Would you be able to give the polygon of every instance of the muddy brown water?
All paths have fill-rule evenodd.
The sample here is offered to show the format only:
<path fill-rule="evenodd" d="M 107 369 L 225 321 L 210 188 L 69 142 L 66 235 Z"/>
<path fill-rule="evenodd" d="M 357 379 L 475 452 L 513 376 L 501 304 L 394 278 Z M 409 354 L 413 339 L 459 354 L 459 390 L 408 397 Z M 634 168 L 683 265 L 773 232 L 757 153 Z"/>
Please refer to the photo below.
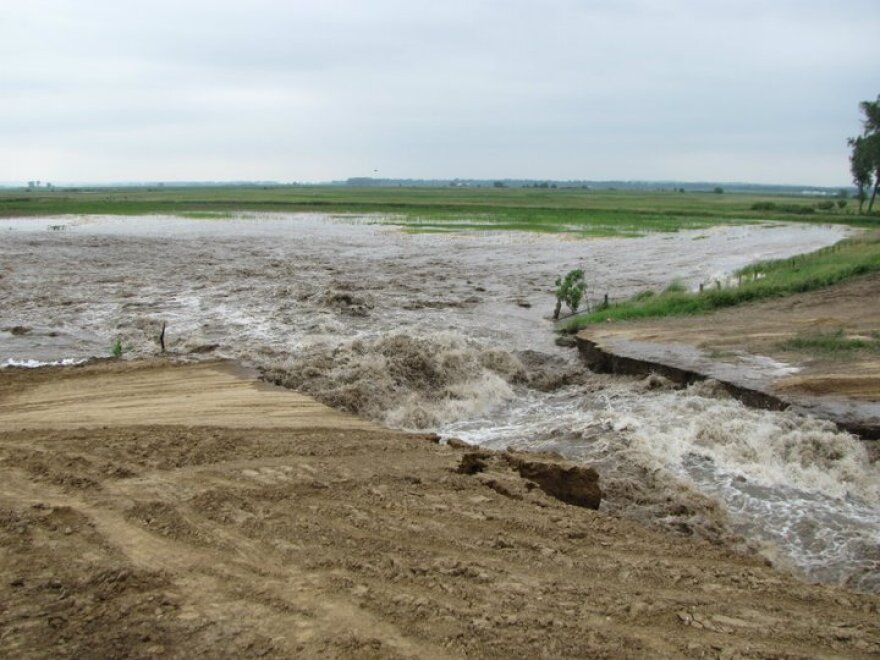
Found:
<path fill-rule="evenodd" d="M 330 217 L 313 214 L 249 214 L 226 219 L 86 216 L 66 219 L 63 230 L 49 230 L 56 218 L 0 220 L 0 364 L 24 364 L 107 356 L 118 337 L 128 358 L 156 354 L 160 324 L 166 323 L 168 351 L 185 358 L 230 357 L 262 369 L 268 379 L 310 393 L 325 403 L 398 428 L 431 430 L 489 446 L 550 449 L 596 465 L 603 477 L 606 510 L 674 533 L 700 536 L 771 556 L 778 566 L 866 591 L 880 589 L 879 472 L 857 440 L 822 422 L 790 413 L 749 410 L 706 384 L 682 392 L 632 379 L 591 374 L 580 366 L 573 351 L 556 347 L 547 316 L 552 310 L 552 281 L 571 268 L 584 267 L 592 298 L 622 298 L 640 290 L 661 288 L 677 277 L 692 287 L 725 279 L 734 269 L 759 259 L 787 256 L 833 243 L 847 234 L 844 228 L 800 225 L 739 226 L 649 235 L 642 238 L 577 240 L 564 237 L 513 233 L 405 234 L 370 217 Z"/>

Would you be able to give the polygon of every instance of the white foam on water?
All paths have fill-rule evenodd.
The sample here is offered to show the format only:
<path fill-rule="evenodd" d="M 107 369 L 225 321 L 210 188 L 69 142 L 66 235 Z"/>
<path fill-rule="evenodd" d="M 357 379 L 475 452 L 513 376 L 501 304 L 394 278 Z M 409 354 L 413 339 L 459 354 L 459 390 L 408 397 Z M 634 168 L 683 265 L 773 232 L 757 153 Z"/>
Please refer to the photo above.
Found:
<path fill-rule="evenodd" d="M 0 368 L 14 367 L 17 368 L 35 368 L 51 366 L 70 366 L 83 363 L 87 361 L 86 359 L 63 358 L 58 360 L 47 361 L 43 361 L 32 359 L 21 359 L 7 358 L 0 364 Z"/>
<path fill-rule="evenodd" d="M 633 433 L 645 452 L 665 464 L 683 464 L 690 455 L 698 455 L 712 461 L 718 471 L 739 476 L 766 487 L 790 487 L 835 498 L 854 497 L 873 503 L 880 501 L 880 471 L 870 465 L 867 453 L 861 441 L 848 434 L 837 431 L 831 423 L 790 413 L 765 411 L 748 408 L 737 401 L 670 392 L 641 397 L 619 413 L 633 420 Z"/>
<path fill-rule="evenodd" d="M 830 423 L 786 412 L 759 411 L 730 400 L 666 393 L 642 397 L 635 405 L 638 420 L 630 434 L 644 456 L 696 484 L 702 492 L 718 495 L 725 503 L 736 529 L 783 548 L 791 564 L 809 575 L 873 590 L 880 586 L 878 556 L 880 544 L 880 466 L 871 462 L 863 443 L 849 434 L 837 431 Z"/>

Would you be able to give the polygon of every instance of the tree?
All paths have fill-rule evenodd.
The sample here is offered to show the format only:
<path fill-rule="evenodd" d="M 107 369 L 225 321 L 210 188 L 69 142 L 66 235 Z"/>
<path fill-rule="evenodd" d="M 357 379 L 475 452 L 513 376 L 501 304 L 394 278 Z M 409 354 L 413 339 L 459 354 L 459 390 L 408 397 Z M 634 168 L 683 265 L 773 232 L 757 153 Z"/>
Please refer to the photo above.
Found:
<path fill-rule="evenodd" d="M 867 196 L 866 190 L 870 187 L 872 180 L 872 171 L 868 148 L 865 143 L 865 138 L 861 136 L 854 138 L 850 138 L 848 142 L 852 150 L 850 156 L 850 170 L 857 189 L 856 197 L 859 204 L 858 212 L 861 214 L 863 210 L 863 206 Z"/>
<path fill-rule="evenodd" d="M 577 269 L 571 271 L 564 277 L 557 278 L 555 283 L 556 287 L 556 305 L 554 313 L 554 320 L 558 320 L 560 313 L 563 301 L 568 306 L 572 313 L 576 312 L 580 306 L 586 287 L 586 283 L 583 270 Z"/>
<path fill-rule="evenodd" d="M 853 180 L 858 190 L 859 213 L 861 213 L 868 189 L 873 188 L 867 212 L 871 214 L 880 184 L 880 94 L 875 101 L 864 101 L 859 104 L 859 108 L 864 115 L 862 135 L 849 139 L 848 143 L 851 148 L 850 161 L 850 168 Z"/>

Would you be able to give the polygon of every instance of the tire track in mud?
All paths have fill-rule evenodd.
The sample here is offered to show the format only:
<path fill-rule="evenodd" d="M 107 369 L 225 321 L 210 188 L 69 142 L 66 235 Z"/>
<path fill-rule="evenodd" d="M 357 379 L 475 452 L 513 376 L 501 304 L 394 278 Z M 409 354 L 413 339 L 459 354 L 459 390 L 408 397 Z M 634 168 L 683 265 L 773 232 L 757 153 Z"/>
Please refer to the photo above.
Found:
<path fill-rule="evenodd" d="M 157 485 L 161 491 L 176 481 L 199 477 L 199 468 L 173 474 L 157 473 L 142 476 L 139 482 L 110 495 L 105 489 L 96 503 L 85 497 L 78 497 L 43 483 L 38 485 L 6 469 L 0 496 L 4 506 L 35 506 L 71 509 L 84 516 L 106 543 L 122 553 L 126 561 L 140 571 L 170 574 L 172 588 L 182 595 L 177 616 L 184 621 L 198 621 L 200 625 L 223 625 L 245 616 L 256 633 L 271 639 L 285 638 L 291 650 L 316 637 L 331 638 L 343 631 L 367 639 L 378 635 L 384 645 L 406 657 L 448 658 L 449 654 L 422 641 L 416 645 L 392 625 L 327 593 L 321 574 L 303 570 L 292 562 L 282 562 L 260 542 L 243 537 L 227 527 L 215 525 L 174 500 L 160 509 L 163 513 L 173 512 L 190 528 L 198 531 L 201 542 L 179 527 L 172 533 L 157 533 L 149 528 L 150 520 L 139 519 L 117 508 L 128 502 L 152 501 Z M 278 461 L 248 461 L 250 467 L 273 467 Z M 150 491 L 146 496 L 138 490 Z"/>

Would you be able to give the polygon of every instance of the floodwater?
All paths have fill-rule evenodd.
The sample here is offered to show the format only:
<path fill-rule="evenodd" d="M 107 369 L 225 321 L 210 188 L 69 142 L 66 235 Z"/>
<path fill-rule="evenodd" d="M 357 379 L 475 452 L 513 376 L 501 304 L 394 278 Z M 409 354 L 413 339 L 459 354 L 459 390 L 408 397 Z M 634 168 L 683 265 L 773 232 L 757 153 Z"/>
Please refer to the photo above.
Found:
<path fill-rule="evenodd" d="M 573 350 L 555 347 L 550 321 L 554 277 L 578 266 L 585 270 L 592 300 L 622 298 L 644 289 L 658 290 L 677 277 L 693 288 L 727 278 L 733 270 L 758 259 L 784 257 L 830 244 L 847 235 L 845 228 L 807 225 L 736 226 L 648 235 L 642 238 L 577 240 L 558 236 L 512 233 L 406 234 L 368 217 L 331 217 L 314 214 L 247 214 L 227 219 L 87 216 L 65 219 L 64 229 L 49 229 L 58 219 L 0 219 L 0 365 L 107 357 L 118 338 L 129 357 L 155 354 L 163 322 L 169 351 L 192 359 L 215 356 L 235 358 L 262 369 L 268 379 L 312 394 L 327 403 L 399 428 L 431 430 L 489 446 L 550 449 L 598 467 L 606 495 L 603 508 L 647 525 L 765 554 L 781 567 L 862 590 L 880 590 L 880 472 L 859 441 L 828 424 L 792 413 L 749 410 L 706 383 L 678 392 L 660 382 L 593 374 L 581 367 Z"/>

